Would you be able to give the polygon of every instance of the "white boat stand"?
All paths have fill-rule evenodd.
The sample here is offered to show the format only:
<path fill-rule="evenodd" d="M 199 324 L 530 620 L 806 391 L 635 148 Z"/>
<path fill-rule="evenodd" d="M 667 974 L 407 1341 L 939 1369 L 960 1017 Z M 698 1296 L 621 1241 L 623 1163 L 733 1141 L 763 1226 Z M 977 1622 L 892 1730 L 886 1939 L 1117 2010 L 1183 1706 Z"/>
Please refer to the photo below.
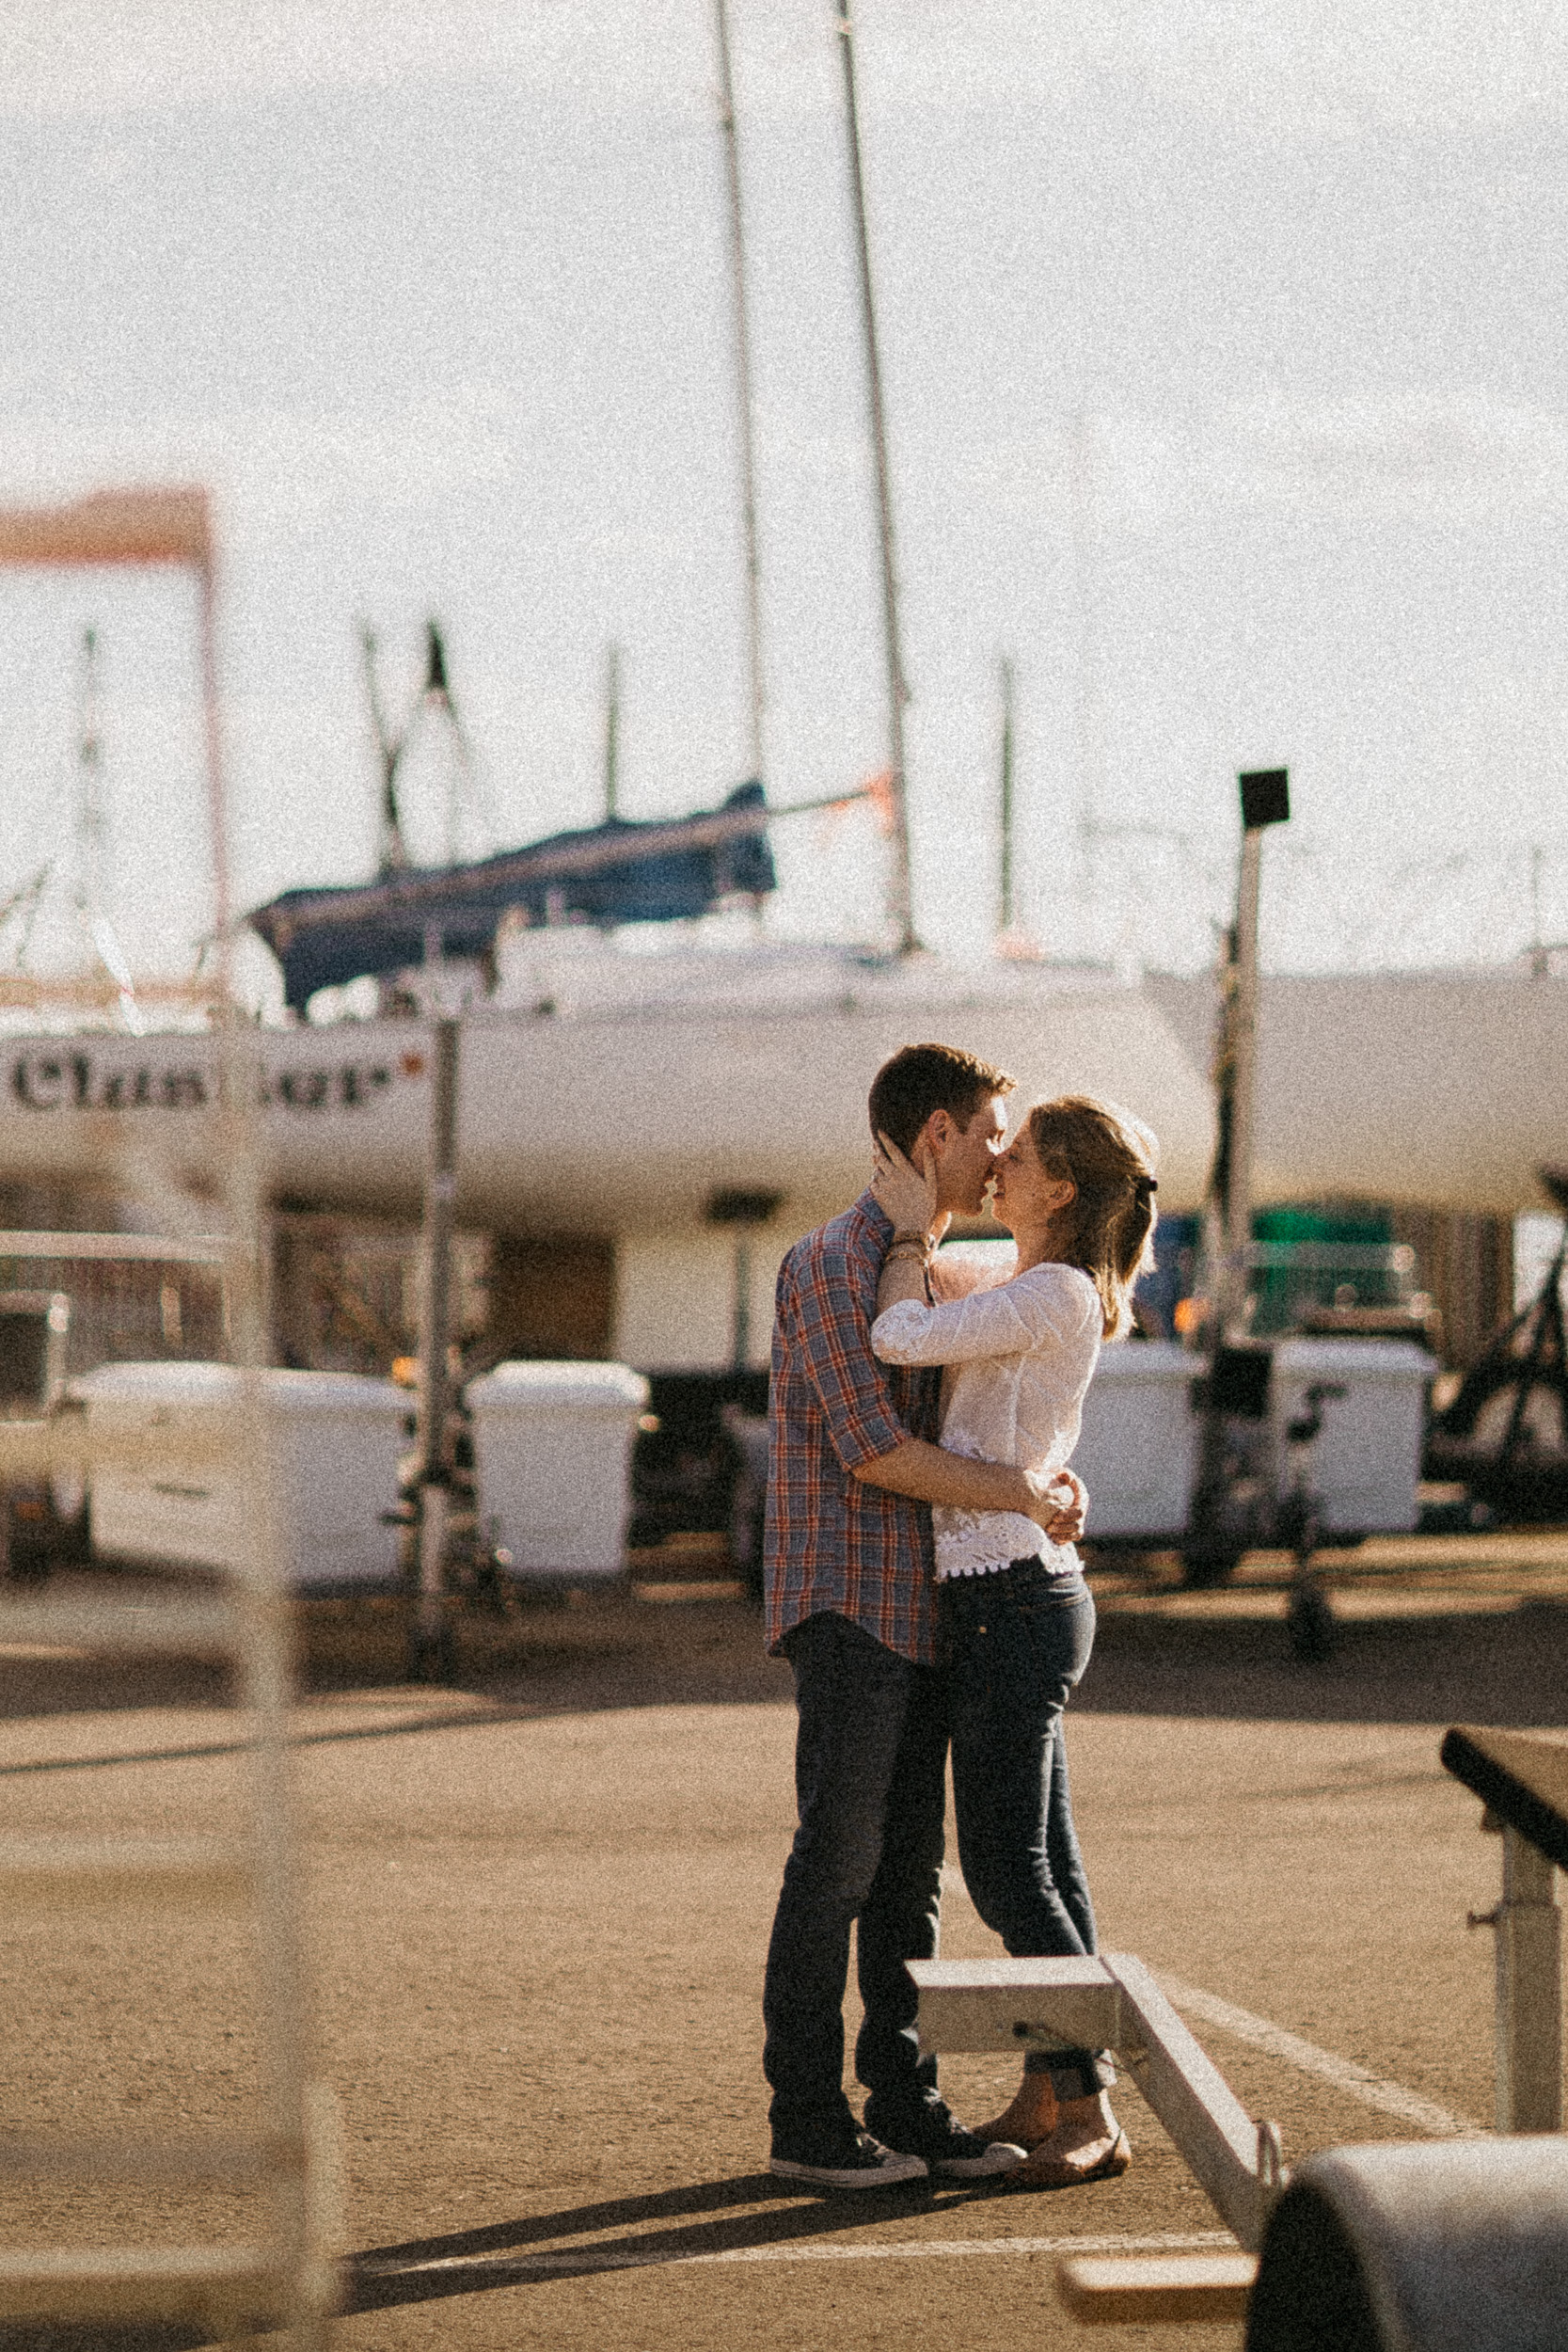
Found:
<path fill-rule="evenodd" d="M 1459 1725 L 1445 1736 L 1441 1761 L 1485 1803 L 1484 1825 L 1504 1836 L 1502 1901 L 1471 1922 L 1497 1930 L 1497 2139 L 1343 2147 L 1311 2156 L 1284 2178 L 1275 2126 L 1253 2123 L 1136 1958 L 914 1963 L 923 2048 L 974 2051 L 1107 2045 L 1115 2050 L 1239 2242 L 1239 2252 L 1131 2259 L 1083 2255 L 1058 2264 L 1057 2289 L 1075 2317 L 1121 2325 L 1245 2318 L 1247 2352 L 1533 2352 L 1568 2345 L 1568 2145 L 1562 2128 L 1560 1921 L 1551 1874 L 1568 1864 L 1568 1742 Z"/>
<path fill-rule="evenodd" d="M 1503 1841 L 1502 1897 L 1493 1912 L 1467 1915 L 1470 1927 L 1491 1926 L 1496 1933 L 1497 2129 L 1501 2133 L 1559 2132 L 1562 2127 L 1560 1914 L 1554 1899 L 1554 1870 L 1568 1867 L 1568 1746 L 1534 1736 L 1460 1725 L 1447 1732 L 1439 1754 L 1446 1768 L 1483 1801 L 1482 1829 L 1500 1832 Z"/>
<path fill-rule="evenodd" d="M 1189 2318 L 1210 2321 L 1243 2315 L 1270 2213 L 1285 2186 L 1277 2125 L 1252 2120 L 1159 1988 L 1146 1963 L 1131 1954 L 1104 1953 L 1094 1957 L 911 1963 L 919 1995 L 919 2031 L 923 2050 L 986 2052 L 1110 2047 L 1168 2133 L 1242 2249 L 1241 2252 L 1129 2261 L 1079 2258 L 1058 2265 L 1058 2286 L 1077 2316 L 1123 2324 Z"/>

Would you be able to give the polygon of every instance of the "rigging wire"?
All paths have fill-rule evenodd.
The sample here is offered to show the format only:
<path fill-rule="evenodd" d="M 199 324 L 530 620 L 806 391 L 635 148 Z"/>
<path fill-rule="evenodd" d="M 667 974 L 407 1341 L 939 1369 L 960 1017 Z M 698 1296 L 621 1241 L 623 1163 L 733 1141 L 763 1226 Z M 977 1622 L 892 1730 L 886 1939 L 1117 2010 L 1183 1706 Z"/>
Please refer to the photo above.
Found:
<path fill-rule="evenodd" d="M 50 859 L 38 868 L 28 881 L 18 886 L 0 904 L 0 933 L 20 914 L 22 918 L 22 935 L 13 959 L 15 969 L 25 969 L 25 961 L 39 907 L 54 871 L 55 861 Z"/>
<path fill-rule="evenodd" d="M 461 816 L 464 805 L 486 839 L 483 847 L 493 851 L 499 844 L 500 828 L 496 805 L 451 688 L 445 643 L 438 623 L 431 618 L 425 628 L 425 660 L 422 680 L 402 726 L 394 731 L 388 718 L 379 682 L 379 639 L 368 621 L 359 623 L 361 660 L 369 714 L 381 773 L 378 817 L 377 870 L 383 881 L 408 867 L 412 861 L 406 841 L 399 783 L 404 761 L 431 712 L 442 715 L 453 750 L 445 796 L 445 863 L 459 863 Z"/>
<path fill-rule="evenodd" d="M 1275 967 L 1357 972 L 1401 967 L 1509 963 L 1528 956 L 1538 973 L 1554 969 L 1552 959 L 1568 954 L 1568 888 L 1547 889 L 1549 875 L 1568 876 L 1568 841 L 1478 844 L 1419 852 L 1396 864 L 1369 858 L 1364 843 L 1354 848 L 1307 837 L 1275 844 L 1264 908 L 1265 950 Z M 1130 938 L 1146 968 L 1200 968 L 1212 960 L 1212 939 L 1226 925 L 1234 890 L 1235 842 L 1218 834 L 1132 822 L 1094 828 L 1096 844 L 1116 849 L 1114 905 L 1108 902 L 1109 857 L 1086 912 L 1102 936 L 1115 929 L 1118 946 Z"/>

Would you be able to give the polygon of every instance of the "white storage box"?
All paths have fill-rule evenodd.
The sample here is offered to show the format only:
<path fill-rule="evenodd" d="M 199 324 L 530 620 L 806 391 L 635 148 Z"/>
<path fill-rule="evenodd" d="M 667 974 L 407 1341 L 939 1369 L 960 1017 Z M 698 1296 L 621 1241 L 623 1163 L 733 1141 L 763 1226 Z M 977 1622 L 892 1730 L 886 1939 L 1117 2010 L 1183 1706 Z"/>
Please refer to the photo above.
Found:
<path fill-rule="evenodd" d="M 466 1394 L 472 1414 L 480 1515 L 486 1523 L 493 1518 L 517 1575 L 605 1577 L 622 1572 L 629 1503 L 630 1455 L 637 1422 L 648 1404 L 648 1383 L 641 1375 L 617 1362 L 514 1361 L 469 1384 Z"/>
<path fill-rule="evenodd" d="M 397 1569 L 397 1530 L 382 1520 L 398 1501 L 398 1465 L 410 1400 L 390 1381 L 341 1374 L 269 1369 L 259 1373 L 272 1450 L 274 1499 L 285 1580 L 297 1588 L 391 1580 Z M 71 1382 L 71 1392 L 86 1404 L 88 1427 L 106 1425 L 147 1441 L 146 1468 L 96 1470 L 90 1481 L 93 1547 L 103 1555 L 242 1568 L 254 1557 L 252 1537 L 231 1473 L 223 1466 L 182 1456 L 182 1438 L 201 1434 L 235 1398 L 241 1375 L 229 1366 L 197 1361 L 105 1364 Z"/>
<path fill-rule="evenodd" d="M 1273 1434 L 1282 1489 L 1290 1478 L 1286 1435 L 1288 1422 L 1307 1414 L 1307 1390 L 1318 1382 L 1345 1388 L 1345 1397 L 1323 1401 L 1323 1426 L 1312 1447 L 1307 1473 L 1326 1532 L 1338 1534 L 1406 1532 L 1416 1527 L 1427 1386 L 1439 1368 L 1434 1359 L 1415 1343 L 1398 1339 L 1285 1338 L 1275 1343 L 1271 1400 Z"/>
<path fill-rule="evenodd" d="M 1083 1407 L 1082 1431 L 1069 1466 L 1088 1488 L 1089 1509 L 1085 1538 L 1176 1541 L 1186 1528 L 1195 1472 L 1197 1431 L 1190 1402 L 1192 1382 L 1202 1366 L 1187 1350 L 1172 1343 L 1130 1341 L 1103 1347 Z"/>

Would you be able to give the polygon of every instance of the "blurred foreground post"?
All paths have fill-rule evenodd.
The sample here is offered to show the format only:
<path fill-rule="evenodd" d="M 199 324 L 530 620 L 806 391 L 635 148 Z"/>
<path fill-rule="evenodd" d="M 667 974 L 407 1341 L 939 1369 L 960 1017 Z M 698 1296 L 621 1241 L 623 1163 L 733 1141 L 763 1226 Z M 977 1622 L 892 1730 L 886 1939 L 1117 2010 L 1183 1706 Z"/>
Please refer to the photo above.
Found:
<path fill-rule="evenodd" d="M 102 492 L 65 504 L 0 512 L 0 566 L 174 568 L 195 578 L 215 976 L 171 991 L 216 1028 L 218 1086 L 199 1102 L 203 1134 L 196 1172 L 171 1146 L 136 1152 L 111 1144 L 98 1166 L 161 1222 L 189 1227 L 210 1216 L 209 1185 L 221 1204 L 220 1259 L 235 1362 L 235 1400 L 218 1421 L 214 1467 L 228 1485 L 247 1540 L 210 1589 L 180 1589 L 131 1610 L 89 1595 L 5 1601 L 8 1639 L 123 1654 L 138 1649 L 230 1658 L 240 1700 L 243 1828 L 227 1837 L 51 1835 L 5 1840 L 0 1865 L 8 1917 L 23 1908 L 91 1914 L 132 1904 L 156 1915 L 172 1943 L 186 1914 L 219 1909 L 247 1917 L 254 1949 L 261 2111 L 245 2126 L 174 2134 L 117 2128 L 113 2116 L 93 2117 L 89 2132 L 8 2136 L 12 2177 L 261 2191 L 252 2242 L 0 2249 L 0 2328 L 65 2325 L 84 2341 L 102 2328 L 198 2328 L 205 2341 L 281 2328 L 296 2352 L 322 2352 L 338 2292 L 331 2092 L 312 2079 L 289 1752 L 293 1629 L 277 1534 L 276 1452 L 265 1396 L 267 1172 L 261 1126 L 262 1074 L 257 1032 L 237 994 L 218 658 L 216 549 L 205 491 L 183 486 Z M 150 1451 L 141 1435 L 87 1428 L 71 1437 L 69 1461 L 79 1476 L 119 1454 L 146 1475 Z M 0 1446 L 0 1482 L 28 1466 Z M 55 1432 L 43 1424 L 41 1470 L 52 1476 Z M 181 1245 L 153 1231 L 160 1253 Z"/>

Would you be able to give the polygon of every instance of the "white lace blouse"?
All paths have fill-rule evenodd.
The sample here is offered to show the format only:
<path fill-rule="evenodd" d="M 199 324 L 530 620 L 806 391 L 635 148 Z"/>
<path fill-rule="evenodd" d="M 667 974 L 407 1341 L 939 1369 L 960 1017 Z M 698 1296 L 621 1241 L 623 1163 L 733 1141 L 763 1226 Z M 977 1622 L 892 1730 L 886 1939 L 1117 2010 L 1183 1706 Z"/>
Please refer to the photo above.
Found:
<path fill-rule="evenodd" d="M 1083 1399 L 1097 1362 L 1102 1333 L 1102 1311 L 1096 1287 L 1083 1272 L 1053 1262 L 949 1302 L 899 1301 L 876 1319 L 870 1335 L 875 1355 L 890 1364 L 944 1366 L 942 1443 L 948 1450 L 974 1458 L 1049 1470 L 1066 1468 L 1079 1435 Z M 981 1573 L 1030 1555 L 1065 1579 L 1081 1566 L 1074 1546 L 1052 1544 L 1038 1525 L 1022 1515 L 933 1507 L 937 1578 Z"/>

